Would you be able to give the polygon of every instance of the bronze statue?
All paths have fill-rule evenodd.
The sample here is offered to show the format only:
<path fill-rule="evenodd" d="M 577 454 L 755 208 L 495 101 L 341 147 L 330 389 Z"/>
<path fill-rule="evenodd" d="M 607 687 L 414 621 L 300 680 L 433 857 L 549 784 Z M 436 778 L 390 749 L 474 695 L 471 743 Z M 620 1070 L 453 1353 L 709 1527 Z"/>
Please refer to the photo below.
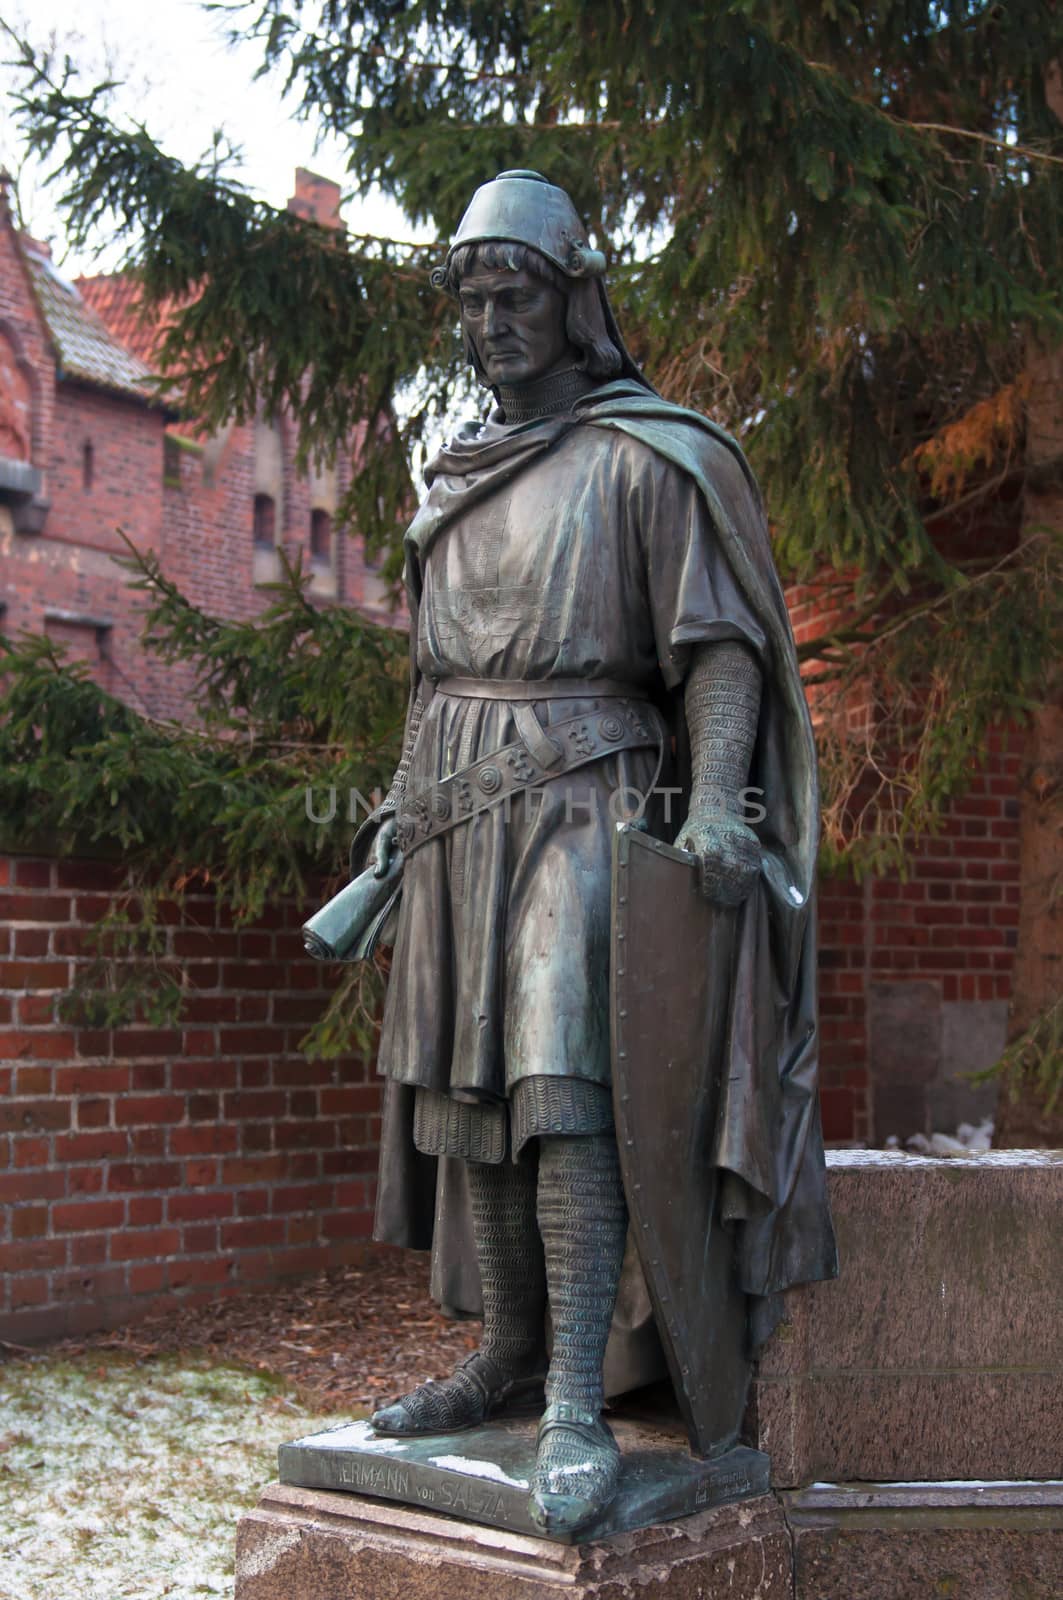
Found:
<path fill-rule="evenodd" d="M 433 1252 L 433 1291 L 443 1304 L 484 1315 L 482 1345 L 447 1381 L 426 1383 L 375 1413 L 372 1427 L 392 1436 L 459 1432 L 523 1404 L 541 1408 L 531 1514 L 544 1531 L 565 1536 L 596 1519 L 614 1493 L 620 1461 L 603 1409 L 603 1363 L 613 1392 L 660 1376 L 666 1359 L 697 1451 L 708 1454 L 735 1441 L 751 1350 L 772 1326 L 781 1289 L 837 1270 L 825 1190 L 817 1095 L 812 899 L 817 823 L 814 749 L 788 621 L 756 489 L 737 444 L 707 419 L 662 401 L 627 353 L 603 285 L 604 258 L 592 248 L 568 196 L 533 172 L 506 172 L 477 190 L 435 281 L 457 298 L 468 359 L 496 402 L 487 420 L 466 423 L 429 466 L 427 495 L 406 536 L 413 683 L 402 759 L 387 799 L 355 840 L 354 866 L 392 878 L 401 851 L 401 904 L 378 1062 L 386 1080 L 376 1237 Z M 652 876 L 657 867 L 700 883 L 697 914 Z M 686 1030 L 694 1077 L 676 1077 L 675 1027 Z M 653 992 L 638 988 L 640 944 L 657 961 Z M 667 941 L 679 926 L 687 947 L 672 953 Z"/>

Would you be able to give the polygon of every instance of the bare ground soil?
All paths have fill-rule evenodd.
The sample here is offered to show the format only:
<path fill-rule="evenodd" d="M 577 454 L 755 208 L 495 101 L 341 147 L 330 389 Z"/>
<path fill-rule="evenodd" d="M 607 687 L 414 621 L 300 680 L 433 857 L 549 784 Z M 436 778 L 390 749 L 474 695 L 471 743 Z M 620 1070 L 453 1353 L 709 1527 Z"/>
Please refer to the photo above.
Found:
<path fill-rule="evenodd" d="M 361 1412 L 406 1391 L 426 1378 L 446 1376 L 478 1343 L 480 1323 L 451 1320 L 440 1314 L 428 1296 L 428 1257 L 408 1251 L 373 1246 L 363 1263 L 265 1289 L 241 1292 L 201 1305 L 189 1305 L 116 1329 L 49 1346 L 48 1355 L 74 1357 L 91 1350 L 124 1351 L 145 1361 L 154 1356 L 215 1355 L 219 1361 L 241 1363 L 292 1382 L 308 1407 Z M 8 1345 L 0 1354 L 17 1357 L 22 1352 Z"/>

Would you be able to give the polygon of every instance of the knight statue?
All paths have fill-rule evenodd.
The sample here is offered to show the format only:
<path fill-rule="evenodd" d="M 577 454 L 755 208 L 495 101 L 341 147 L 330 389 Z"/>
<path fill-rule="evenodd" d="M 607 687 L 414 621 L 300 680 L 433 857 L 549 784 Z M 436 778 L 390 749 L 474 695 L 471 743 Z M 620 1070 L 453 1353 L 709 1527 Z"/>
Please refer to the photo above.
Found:
<path fill-rule="evenodd" d="M 735 1443 L 753 1350 L 777 1320 L 782 1289 L 836 1272 L 819 1122 L 812 897 L 818 818 L 812 731 L 758 491 L 738 445 L 707 418 L 662 400 L 627 352 L 603 284 L 604 266 L 566 193 L 531 171 L 508 171 L 476 191 L 434 281 L 456 299 L 467 357 L 494 401 L 487 417 L 463 424 L 427 468 L 428 493 L 405 537 L 413 680 L 402 757 L 388 796 L 354 840 L 354 869 L 370 878 L 402 877 L 379 1060 L 386 1085 L 375 1237 L 432 1252 L 432 1292 L 442 1305 L 483 1318 L 482 1343 L 447 1380 L 427 1382 L 375 1412 L 371 1427 L 384 1436 L 453 1434 L 525 1406 L 541 1412 L 530 1506 L 537 1527 L 563 1538 L 596 1520 L 615 1492 L 621 1462 L 603 1398 L 670 1374 L 695 1451 L 708 1456 Z"/>

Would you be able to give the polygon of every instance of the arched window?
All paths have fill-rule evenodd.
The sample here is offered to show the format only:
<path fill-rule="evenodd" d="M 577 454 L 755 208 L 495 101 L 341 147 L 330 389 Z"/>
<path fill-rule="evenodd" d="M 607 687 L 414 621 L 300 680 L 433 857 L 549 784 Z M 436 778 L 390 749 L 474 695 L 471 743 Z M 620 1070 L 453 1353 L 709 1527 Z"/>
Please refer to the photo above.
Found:
<path fill-rule="evenodd" d="M 94 448 L 91 441 L 85 441 L 82 447 L 81 463 L 82 483 L 83 491 L 89 491 L 93 488 L 94 480 Z"/>
<path fill-rule="evenodd" d="M 273 497 L 264 493 L 256 493 L 253 502 L 253 537 L 255 545 L 272 548 L 275 544 L 276 526 L 276 507 Z"/>
<path fill-rule="evenodd" d="M 310 529 L 310 552 L 312 560 L 317 563 L 328 564 L 331 559 L 332 521 L 331 513 L 326 509 L 318 507 L 311 510 Z"/>

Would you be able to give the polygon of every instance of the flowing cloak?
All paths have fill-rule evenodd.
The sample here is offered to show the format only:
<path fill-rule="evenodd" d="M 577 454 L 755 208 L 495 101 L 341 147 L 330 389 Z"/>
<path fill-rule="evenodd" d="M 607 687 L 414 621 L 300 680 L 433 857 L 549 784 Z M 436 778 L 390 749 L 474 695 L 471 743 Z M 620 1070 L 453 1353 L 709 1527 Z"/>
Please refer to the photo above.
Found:
<path fill-rule="evenodd" d="M 762 701 L 749 784 L 762 792 L 765 817 L 756 827 L 763 855 L 755 890 L 739 911 L 721 1104 L 709 1159 L 724 1175 L 724 1222 L 733 1231 L 735 1273 L 750 1302 L 751 1345 L 759 1344 L 779 1318 L 779 1293 L 791 1285 L 836 1275 L 837 1257 L 827 1198 L 817 1086 L 814 885 L 818 813 L 814 743 L 786 606 L 773 562 L 760 495 L 739 447 L 724 431 L 699 414 L 672 405 L 623 378 L 592 391 L 565 414 L 510 427 L 496 413 L 488 422 L 465 424 L 429 466 L 429 492 L 406 536 L 407 590 L 411 616 L 412 697 L 422 679 L 418 621 L 427 558 L 435 543 L 483 501 L 514 484 L 579 429 L 610 430 L 629 437 L 681 472 L 697 494 L 714 536 L 715 553 L 761 637 Z M 414 1085 L 389 1078 L 386 1084 L 375 1238 L 433 1252 L 432 1294 L 445 1306 L 476 1315 L 481 1307 L 463 1162 L 419 1154 L 412 1141 Z M 606 1368 L 607 1390 L 614 1393 L 661 1375 L 647 1294 L 629 1247 Z M 684 648 L 659 661 L 659 695 L 676 732 L 681 821 L 690 779 L 681 694 Z M 736 635 L 734 628 L 678 617 L 671 637 L 676 646 Z M 353 865 L 365 860 L 375 828 L 368 823 L 355 841 Z M 687 548 L 680 558 L 689 566 L 698 553 Z M 683 575 L 697 589 L 699 574 Z"/>

